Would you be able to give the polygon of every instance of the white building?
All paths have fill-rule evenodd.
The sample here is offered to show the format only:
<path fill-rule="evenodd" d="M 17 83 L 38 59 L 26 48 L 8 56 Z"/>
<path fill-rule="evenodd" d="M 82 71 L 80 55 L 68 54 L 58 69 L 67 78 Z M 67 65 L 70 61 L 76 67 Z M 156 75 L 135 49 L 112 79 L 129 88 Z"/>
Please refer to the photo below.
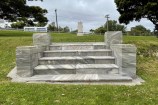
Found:
<path fill-rule="evenodd" d="M 12 23 L 7 20 L 1 19 L 0 20 L 0 28 L 10 28 Z"/>

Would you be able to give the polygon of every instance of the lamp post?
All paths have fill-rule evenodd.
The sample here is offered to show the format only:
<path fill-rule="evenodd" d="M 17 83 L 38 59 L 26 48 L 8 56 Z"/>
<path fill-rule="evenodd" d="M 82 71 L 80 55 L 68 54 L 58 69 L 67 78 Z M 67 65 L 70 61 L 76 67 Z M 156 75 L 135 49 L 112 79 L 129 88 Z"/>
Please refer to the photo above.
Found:
<path fill-rule="evenodd" d="M 109 14 L 108 14 L 104 16 L 106 17 L 104 18 L 107 18 L 107 31 L 109 31 L 108 23 L 109 17 L 110 19 Z"/>

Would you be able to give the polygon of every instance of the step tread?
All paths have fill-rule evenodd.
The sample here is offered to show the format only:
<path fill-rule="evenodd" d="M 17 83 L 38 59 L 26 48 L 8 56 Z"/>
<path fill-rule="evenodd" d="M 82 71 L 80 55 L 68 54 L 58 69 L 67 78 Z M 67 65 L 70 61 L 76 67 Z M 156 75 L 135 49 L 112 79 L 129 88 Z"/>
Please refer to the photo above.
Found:
<path fill-rule="evenodd" d="M 97 49 L 95 50 L 55 50 L 43 51 L 46 53 L 61 52 L 104 52 L 107 51 L 105 52 L 109 51 L 113 51 L 110 49 Z"/>
<path fill-rule="evenodd" d="M 113 64 L 79 64 L 75 65 L 71 64 L 66 64 L 68 65 L 39 65 L 33 69 L 36 70 L 48 70 L 48 69 L 52 70 L 59 69 L 63 69 L 61 70 L 66 69 L 64 70 L 69 69 L 69 70 L 72 69 L 72 70 L 75 69 L 83 69 L 81 68 L 90 69 L 95 69 L 104 68 L 102 69 L 106 68 L 104 69 L 109 68 L 113 68 L 118 69 L 119 67 L 117 65 Z"/>
<path fill-rule="evenodd" d="M 51 43 L 53 44 L 49 46 L 61 46 L 74 45 L 105 45 L 106 46 L 104 42 L 76 42 L 72 43 Z"/>
<path fill-rule="evenodd" d="M 54 82 L 92 82 L 90 81 L 96 82 L 94 81 L 99 82 L 119 82 L 132 81 L 132 78 L 126 75 L 116 74 L 109 74 L 107 75 L 103 74 L 105 75 L 101 74 L 66 74 L 62 75 L 34 75 L 34 76 L 30 78 L 30 80 L 39 81 Z"/>
<path fill-rule="evenodd" d="M 39 59 L 40 61 L 47 60 L 65 60 L 63 59 L 67 60 L 71 60 L 82 59 L 80 60 L 85 59 L 115 59 L 115 57 L 109 56 L 84 56 L 86 57 L 78 56 L 68 57 L 70 56 L 66 57 L 43 57 Z"/>

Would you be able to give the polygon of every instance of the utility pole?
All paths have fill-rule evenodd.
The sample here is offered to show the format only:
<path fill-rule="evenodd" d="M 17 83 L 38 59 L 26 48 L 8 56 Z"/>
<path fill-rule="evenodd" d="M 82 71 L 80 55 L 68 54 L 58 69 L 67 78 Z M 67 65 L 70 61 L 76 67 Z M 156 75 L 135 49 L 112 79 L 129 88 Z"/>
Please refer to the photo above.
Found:
<path fill-rule="evenodd" d="M 56 18 L 56 22 L 57 32 L 58 30 L 58 22 L 57 13 L 57 9 L 55 9 Z"/>
<path fill-rule="evenodd" d="M 109 31 L 108 23 L 110 16 L 109 18 L 109 14 L 105 15 L 105 18 L 107 18 L 107 31 Z"/>

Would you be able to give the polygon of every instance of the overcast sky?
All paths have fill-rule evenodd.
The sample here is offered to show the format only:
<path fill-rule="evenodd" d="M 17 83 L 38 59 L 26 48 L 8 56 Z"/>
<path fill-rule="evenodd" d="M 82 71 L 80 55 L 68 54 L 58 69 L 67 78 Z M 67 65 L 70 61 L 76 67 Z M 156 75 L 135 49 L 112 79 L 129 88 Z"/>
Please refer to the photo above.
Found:
<path fill-rule="evenodd" d="M 49 21 L 49 23 L 54 22 L 55 22 L 55 14 L 54 10 L 57 9 L 59 25 L 63 27 L 66 26 L 71 27 L 69 28 L 73 30 L 77 29 L 77 22 L 82 21 L 83 23 L 85 33 L 86 32 L 87 32 L 91 29 L 96 29 L 96 28 L 101 26 L 106 22 L 105 15 L 108 14 L 110 15 L 110 20 L 117 20 L 118 22 L 119 14 L 116 9 L 116 4 L 115 6 L 114 0 L 43 0 L 43 2 L 37 1 L 28 1 L 27 4 L 30 5 L 39 6 L 48 10 L 48 14 L 46 15 Z M 128 30 L 136 25 L 140 25 L 140 24 L 151 30 L 155 29 L 154 28 L 154 26 L 149 20 L 145 19 L 143 19 L 139 22 L 132 21 L 130 24 L 126 26 Z"/>

